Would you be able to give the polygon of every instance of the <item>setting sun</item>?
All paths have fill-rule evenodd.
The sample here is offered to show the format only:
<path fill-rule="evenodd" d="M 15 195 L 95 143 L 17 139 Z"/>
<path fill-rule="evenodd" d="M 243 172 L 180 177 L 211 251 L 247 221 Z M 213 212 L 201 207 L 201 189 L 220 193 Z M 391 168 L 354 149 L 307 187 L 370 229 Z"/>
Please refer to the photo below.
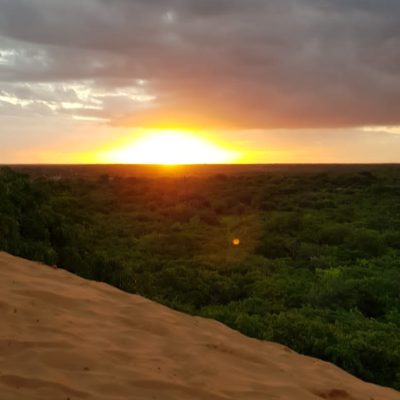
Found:
<path fill-rule="evenodd" d="M 104 156 L 107 162 L 129 164 L 162 164 L 166 165 L 185 164 L 215 164 L 228 163 L 236 160 L 239 155 L 235 152 L 227 150 L 212 142 L 194 135 L 192 133 L 180 131 L 157 131 L 149 133 L 138 139 L 122 145 L 113 150 L 107 152 Z"/>

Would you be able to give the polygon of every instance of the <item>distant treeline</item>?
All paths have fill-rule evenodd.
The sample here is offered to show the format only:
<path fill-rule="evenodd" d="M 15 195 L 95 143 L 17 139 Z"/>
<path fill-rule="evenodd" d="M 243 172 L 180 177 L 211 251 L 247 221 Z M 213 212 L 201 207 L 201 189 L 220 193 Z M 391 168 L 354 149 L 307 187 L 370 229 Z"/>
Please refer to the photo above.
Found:
<path fill-rule="evenodd" d="M 104 174 L 97 179 L 60 179 L 32 178 L 7 168 L 0 169 L 0 249 L 22 257 L 61 267 L 87 278 L 104 281 L 130 292 L 137 293 L 188 313 L 214 318 L 250 336 L 282 343 L 299 352 L 330 361 L 365 380 L 400 389 L 400 167 L 333 168 L 329 172 L 261 171 L 257 173 L 236 175 L 215 174 L 211 176 L 194 177 L 112 178 Z M 240 238 L 241 246 L 233 246 L 232 241 Z"/>

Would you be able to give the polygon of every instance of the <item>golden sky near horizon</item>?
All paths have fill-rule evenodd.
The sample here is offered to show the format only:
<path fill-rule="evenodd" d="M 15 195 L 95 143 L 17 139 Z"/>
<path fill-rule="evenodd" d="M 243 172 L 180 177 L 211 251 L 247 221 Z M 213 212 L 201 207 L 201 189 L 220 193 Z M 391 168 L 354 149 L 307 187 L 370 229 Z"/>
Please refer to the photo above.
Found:
<path fill-rule="evenodd" d="M 245 164 L 258 163 L 331 163 L 398 162 L 400 135 L 400 129 L 389 127 L 374 128 L 313 130 L 229 131 L 205 132 L 207 131 L 152 130 L 121 128 L 112 128 L 95 122 L 85 122 L 83 126 L 68 129 L 69 135 L 61 135 L 53 141 L 52 125 L 40 134 L 26 136 L 24 142 L 13 142 L 12 133 L 5 146 L 0 147 L 0 163 L 45 163 L 78 164 L 85 163 L 96 164 L 100 163 L 189 164 L 196 163 L 200 164 L 237 163 Z"/>

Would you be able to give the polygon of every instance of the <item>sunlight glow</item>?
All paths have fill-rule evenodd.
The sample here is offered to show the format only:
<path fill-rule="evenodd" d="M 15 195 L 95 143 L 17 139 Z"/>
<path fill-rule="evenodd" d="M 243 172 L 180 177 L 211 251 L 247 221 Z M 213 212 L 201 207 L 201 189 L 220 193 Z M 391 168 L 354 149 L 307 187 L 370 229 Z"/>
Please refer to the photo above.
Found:
<path fill-rule="evenodd" d="M 237 158 L 238 154 L 232 151 L 227 150 L 212 142 L 191 133 L 182 131 L 153 131 L 130 143 L 127 143 L 120 147 L 107 152 L 104 157 L 106 162 L 129 164 L 161 164 L 165 165 L 188 164 L 217 164 L 233 162 Z"/>

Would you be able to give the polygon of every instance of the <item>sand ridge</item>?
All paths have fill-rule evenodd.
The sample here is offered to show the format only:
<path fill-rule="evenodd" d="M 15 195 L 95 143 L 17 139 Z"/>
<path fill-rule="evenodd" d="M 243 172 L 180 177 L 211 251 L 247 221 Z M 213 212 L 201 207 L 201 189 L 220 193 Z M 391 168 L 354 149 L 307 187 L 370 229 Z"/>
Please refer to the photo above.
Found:
<path fill-rule="evenodd" d="M 298 354 L 281 345 L 248 338 L 215 321 L 193 317 L 177 312 L 138 296 L 125 293 L 105 284 L 85 280 L 60 269 L 55 269 L 0 252 L 0 400 L 129 400 L 322 400 L 400 400 L 400 392 L 363 382 L 331 364 Z"/>

